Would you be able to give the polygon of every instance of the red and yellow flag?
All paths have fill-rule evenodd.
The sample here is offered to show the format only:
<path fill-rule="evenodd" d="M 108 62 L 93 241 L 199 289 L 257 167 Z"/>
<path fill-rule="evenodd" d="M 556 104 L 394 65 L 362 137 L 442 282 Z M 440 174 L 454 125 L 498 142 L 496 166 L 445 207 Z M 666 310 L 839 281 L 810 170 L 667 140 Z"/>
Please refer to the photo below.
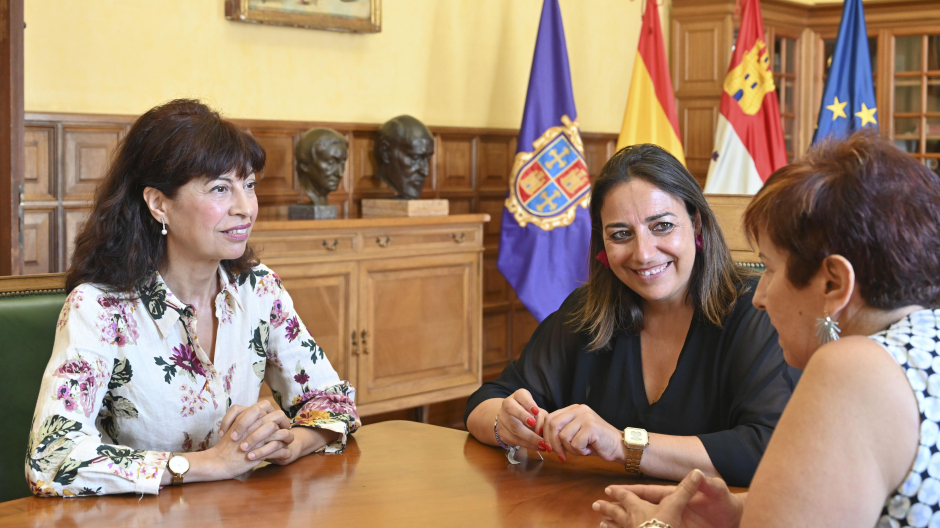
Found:
<path fill-rule="evenodd" d="M 660 22 L 656 0 L 649 0 L 646 5 L 634 68 L 622 128 L 617 145 L 618 150 L 629 145 L 644 143 L 656 144 L 667 150 L 685 165 L 684 152 L 680 138 L 677 114 L 675 109 L 674 96 Z"/>

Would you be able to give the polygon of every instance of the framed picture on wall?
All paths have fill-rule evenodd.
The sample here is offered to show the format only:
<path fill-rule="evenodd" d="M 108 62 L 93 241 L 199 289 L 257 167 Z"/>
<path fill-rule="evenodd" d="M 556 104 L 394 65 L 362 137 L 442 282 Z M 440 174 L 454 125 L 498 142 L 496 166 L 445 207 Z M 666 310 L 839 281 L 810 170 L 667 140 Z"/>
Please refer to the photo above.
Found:
<path fill-rule="evenodd" d="M 235 21 L 347 32 L 376 33 L 381 31 L 381 0 L 225 0 L 225 15 L 227 19 Z"/>

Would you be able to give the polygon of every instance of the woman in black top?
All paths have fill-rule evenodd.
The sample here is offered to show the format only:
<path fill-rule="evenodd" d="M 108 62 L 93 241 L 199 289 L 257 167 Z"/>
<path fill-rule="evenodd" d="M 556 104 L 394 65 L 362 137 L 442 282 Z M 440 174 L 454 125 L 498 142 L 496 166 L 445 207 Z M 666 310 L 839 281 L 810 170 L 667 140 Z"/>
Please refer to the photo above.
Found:
<path fill-rule="evenodd" d="M 735 485 L 748 485 L 799 374 L 785 365 L 774 329 L 765 315 L 750 304 L 756 279 L 734 266 L 715 217 L 695 180 L 673 156 L 655 145 L 638 145 L 620 150 L 605 166 L 592 189 L 592 260 L 589 282 L 574 292 L 555 313 L 541 323 L 518 360 L 510 364 L 496 381 L 486 383 L 470 397 L 465 417 L 468 429 L 479 440 L 495 446 L 500 442 L 555 453 L 564 462 L 568 454 L 595 455 L 651 476 L 678 480 L 695 467 Z M 624 429 L 636 438 L 648 438 L 648 447 L 624 443 Z"/>

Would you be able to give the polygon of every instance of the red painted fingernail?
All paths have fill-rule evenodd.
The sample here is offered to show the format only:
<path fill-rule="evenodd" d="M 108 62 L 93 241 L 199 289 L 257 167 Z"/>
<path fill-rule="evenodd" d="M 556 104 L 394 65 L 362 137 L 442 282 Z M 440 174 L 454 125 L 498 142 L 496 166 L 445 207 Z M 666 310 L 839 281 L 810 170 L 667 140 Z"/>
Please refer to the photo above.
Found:
<path fill-rule="evenodd" d="M 535 419 L 533 418 L 529 418 L 525 421 L 532 427 L 535 427 L 537 423 Z"/>
<path fill-rule="evenodd" d="M 545 444 L 547 452 L 551 453 L 552 451 L 550 444 Z"/>
<path fill-rule="evenodd" d="M 537 416 L 539 411 L 537 407 L 533 406 L 531 409 L 532 414 Z"/>
<path fill-rule="evenodd" d="M 538 447 L 539 451 L 547 451 L 544 447 L 540 446 Z"/>
<path fill-rule="evenodd" d="M 543 433 L 543 428 L 539 428 L 538 433 L 540 435 L 544 434 Z"/>
<path fill-rule="evenodd" d="M 558 457 L 562 462 L 566 462 L 566 458 L 564 456 L 560 455 L 558 455 Z"/>
<path fill-rule="evenodd" d="M 542 441 L 540 441 L 542 440 L 538 441 L 538 446 L 541 447 L 545 447 L 546 444 Z"/>

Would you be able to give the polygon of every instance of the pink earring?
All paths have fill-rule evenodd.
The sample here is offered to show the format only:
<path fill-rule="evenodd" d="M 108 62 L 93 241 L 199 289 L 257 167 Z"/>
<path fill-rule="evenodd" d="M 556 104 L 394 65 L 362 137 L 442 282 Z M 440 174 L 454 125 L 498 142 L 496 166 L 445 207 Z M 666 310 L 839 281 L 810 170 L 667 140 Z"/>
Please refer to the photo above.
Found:
<path fill-rule="evenodd" d="M 697 234 L 696 236 L 695 234 L 695 245 L 698 252 L 701 252 L 703 249 L 703 237 L 701 234 Z"/>
<path fill-rule="evenodd" d="M 605 268 L 609 269 L 611 268 L 606 251 L 607 250 L 602 250 L 596 255 L 596 259 L 603 264 Z"/>

